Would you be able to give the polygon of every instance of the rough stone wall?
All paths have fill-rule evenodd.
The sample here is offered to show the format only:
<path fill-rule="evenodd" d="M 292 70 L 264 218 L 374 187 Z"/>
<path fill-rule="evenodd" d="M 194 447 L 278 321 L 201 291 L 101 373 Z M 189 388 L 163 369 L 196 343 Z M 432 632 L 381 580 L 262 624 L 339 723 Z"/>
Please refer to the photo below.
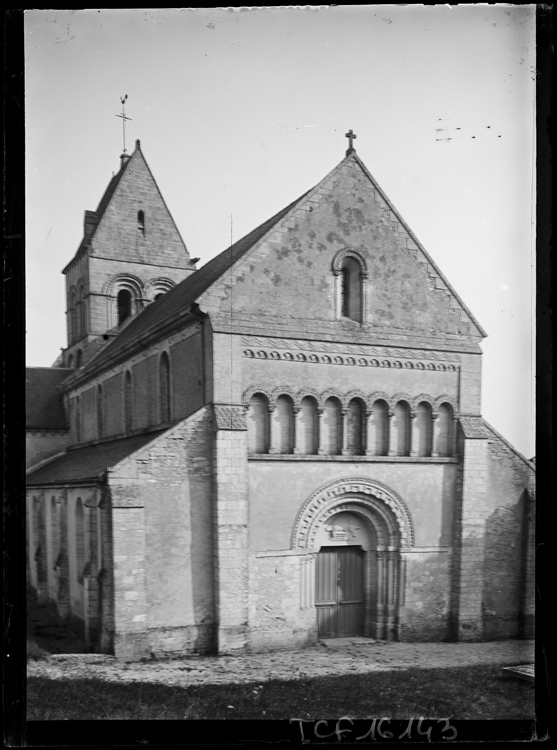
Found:
<path fill-rule="evenodd" d="M 207 652 L 214 647 L 215 609 L 213 589 L 211 507 L 212 479 L 212 416 L 210 408 L 203 408 L 187 419 L 170 429 L 146 447 L 120 463 L 111 474 L 109 481 L 112 518 L 114 566 L 114 648 L 117 656 L 136 658 L 151 654 L 186 654 Z"/>
<path fill-rule="evenodd" d="M 91 387 L 83 391 L 81 395 L 81 406 L 82 414 L 81 425 L 82 423 L 81 432 L 82 442 L 86 442 L 97 439 L 98 435 L 97 422 L 97 396 L 95 387 Z"/>
<path fill-rule="evenodd" d="M 487 456 L 487 508 L 482 599 L 485 639 L 523 636 L 527 637 L 533 635 L 534 621 L 534 597 L 533 574 L 534 539 L 533 526 L 535 487 L 535 468 L 516 452 L 495 432 L 490 429 Z"/>
<path fill-rule="evenodd" d="M 463 466 L 457 506 L 458 522 L 455 526 L 455 532 L 453 546 L 457 561 L 453 583 L 453 636 L 460 641 L 472 641 L 483 640 L 482 598 L 487 506 L 487 439 L 465 439 L 463 443 Z"/>
<path fill-rule="evenodd" d="M 264 651 L 280 649 L 301 648 L 314 642 L 317 638 L 317 624 L 315 607 L 304 602 L 302 598 L 302 587 L 303 563 L 307 556 L 298 554 L 276 555 L 270 556 L 250 556 L 249 625 L 249 647 L 251 651 Z"/>
<path fill-rule="evenodd" d="M 213 501 L 213 543 L 217 630 L 217 647 L 220 654 L 237 652 L 246 649 L 248 642 L 248 592 L 250 587 L 248 559 L 248 480 L 247 457 L 247 430 L 243 429 L 220 429 L 216 432 L 213 458 L 215 479 Z"/>
<path fill-rule="evenodd" d="M 413 551 L 402 553 L 405 560 L 405 588 L 400 614 L 399 639 L 405 641 L 439 641 L 446 640 L 450 634 L 451 572 L 451 550 L 448 548 L 441 551 Z"/>

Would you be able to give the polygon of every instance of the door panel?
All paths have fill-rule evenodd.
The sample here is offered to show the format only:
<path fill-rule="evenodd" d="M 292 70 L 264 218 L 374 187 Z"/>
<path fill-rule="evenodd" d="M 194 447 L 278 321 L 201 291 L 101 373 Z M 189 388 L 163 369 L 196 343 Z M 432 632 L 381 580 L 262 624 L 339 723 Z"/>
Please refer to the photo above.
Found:
<path fill-rule="evenodd" d="M 316 602 L 319 637 L 326 638 L 362 635 L 363 631 L 364 588 L 363 583 L 363 571 L 364 553 L 360 547 L 326 547 L 321 549 L 317 557 L 316 576 Z"/>

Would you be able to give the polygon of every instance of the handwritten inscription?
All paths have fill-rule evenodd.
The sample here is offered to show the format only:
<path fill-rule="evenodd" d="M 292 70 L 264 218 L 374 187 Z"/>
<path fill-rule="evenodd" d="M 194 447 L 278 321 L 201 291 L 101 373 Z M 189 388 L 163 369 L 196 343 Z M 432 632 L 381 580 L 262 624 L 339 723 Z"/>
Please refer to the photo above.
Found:
<path fill-rule="evenodd" d="M 450 724 L 450 719 L 429 720 L 423 717 L 409 719 L 402 732 L 400 730 L 400 722 L 395 722 L 399 728 L 395 731 L 390 719 L 386 717 L 373 719 L 367 731 L 355 737 L 354 719 L 344 715 L 336 721 L 326 720 L 311 721 L 298 718 L 290 718 L 290 723 L 297 723 L 300 733 L 300 737 L 303 744 L 309 744 L 313 740 L 323 740 L 335 737 L 338 742 L 347 741 L 359 741 L 410 740 L 425 737 L 428 742 L 437 741 L 454 741 L 457 737 L 457 729 Z"/>

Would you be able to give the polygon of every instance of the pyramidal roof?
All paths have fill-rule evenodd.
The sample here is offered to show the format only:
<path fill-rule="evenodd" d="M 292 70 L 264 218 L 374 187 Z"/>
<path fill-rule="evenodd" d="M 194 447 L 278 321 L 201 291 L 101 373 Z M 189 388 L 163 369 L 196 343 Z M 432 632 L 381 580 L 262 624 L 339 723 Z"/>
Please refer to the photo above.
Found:
<path fill-rule="evenodd" d="M 184 313 L 193 303 L 200 302 L 203 311 L 212 307 L 211 301 L 219 297 L 218 283 L 230 283 L 231 278 L 253 255 L 259 246 L 275 232 L 284 232 L 298 220 L 302 211 L 319 202 L 323 196 L 331 191 L 336 174 L 350 164 L 361 170 L 372 185 L 375 199 L 384 217 L 391 225 L 400 248 L 413 255 L 418 263 L 425 264 L 435 289 L 449 298 L 450 307 L 465 320 L 472 322 L 480 336 L 485 337 L 485 332 L 405 222 L 357 155 L 354 149 L 317 185 L 241 239 L 224 250 L 129 321 L 120 334 L 103 348 L 81 372 L 96 368 L 108 361 L 112 361 L 123 349 L 165 321 Z M 111 182 L 99 205 L 99 209 L 107 204 L 106 195 L 118 185 Z"/>
<path fill-rule="evenodd" d="M 76 253 L 72 259 L 61 272 L 66 273 L 70 266 L 83 249 L 90 244 L 98 229 L 110 203 L 123 177 L 138 159 L 142 161 L 174 226 L 179 238 L 187 252 L 186 246 L 175 222 L 166 204 L 159 188 L 141 150 L 140 140 L 135 140 L 135 150 L 129 155 L 123 153 L 121 157 L 122 161 L 121 166 L 117 173 L 113 175 L 95 211 L 85 211 L 90 220 L 91 231 L 84 233 L 83 237 Z"/>

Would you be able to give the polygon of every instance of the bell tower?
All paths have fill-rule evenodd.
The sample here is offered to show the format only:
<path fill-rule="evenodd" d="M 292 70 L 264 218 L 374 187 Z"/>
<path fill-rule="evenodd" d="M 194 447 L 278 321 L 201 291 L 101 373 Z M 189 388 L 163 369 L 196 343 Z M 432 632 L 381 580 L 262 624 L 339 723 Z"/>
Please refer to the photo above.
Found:
<path fill-rule="evenodd" d="M 141 151 L 140 141 L 136 139 L 134 151 L 130 154 L 123 152 L 119 171 L 111 179 L 95 211 L 85 210 L 83 238 L 74 257 L 63 271 L 66 278 L 67 346 L 60 358 L 63 367 L 79 367 L 110 338 L 116 336 L 125 322 L 196 270 L 192 260 Z"/>

